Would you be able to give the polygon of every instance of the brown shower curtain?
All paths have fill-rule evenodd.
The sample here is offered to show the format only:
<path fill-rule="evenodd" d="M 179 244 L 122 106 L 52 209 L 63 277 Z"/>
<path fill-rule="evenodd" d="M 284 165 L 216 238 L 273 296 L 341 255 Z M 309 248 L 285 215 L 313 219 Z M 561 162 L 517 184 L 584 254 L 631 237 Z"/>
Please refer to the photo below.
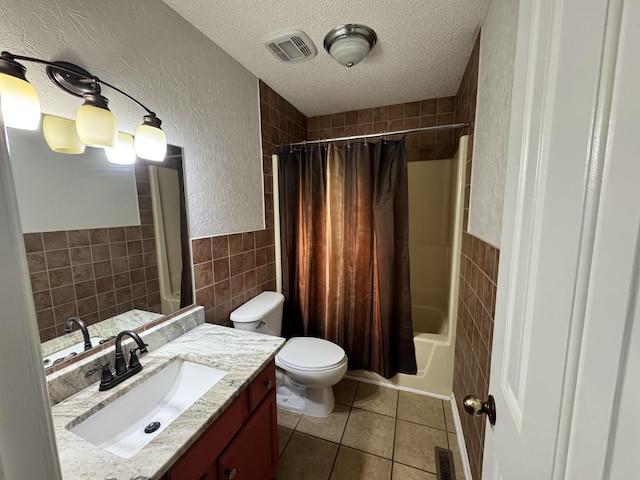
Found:
<path fill-rule="evenodd" d="M 310 146 L 303 149 L 284 148 L 279 157 L 279 190 L 282 250 L 283 292 L 286 298 L 283 328 L 284 336 L 314 336 L 333 341 L 344 348 L 349 358 L 349 368 L 370 370 L 389 378 L 399 372 L 416 374 L 416 365 L 411 315 L 409 279 L 407 158 L 403 141 L 384 141 L 376 144 L 357 143 L 346 146 Z"/>

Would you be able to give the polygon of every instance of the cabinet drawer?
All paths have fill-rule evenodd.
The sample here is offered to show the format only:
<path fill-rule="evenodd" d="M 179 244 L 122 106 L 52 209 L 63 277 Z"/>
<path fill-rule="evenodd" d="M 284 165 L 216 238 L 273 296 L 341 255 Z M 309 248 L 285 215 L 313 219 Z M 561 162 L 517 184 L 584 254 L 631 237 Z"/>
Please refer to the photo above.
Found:
<path fill-rule="evenodd" d="M 178 461 L 174 465 L 169 472 L 167 480 L 198 480 L 202 478 L 215 479 L 214 475 L 203 477 L 203 473 L 209 471 L 218 456 L 241 428 L 246 417 L 247 393 L 245 389 L 232 404 Z"/>
<path fill-rule="evenodd" d="M 263 369 L 261 373 L 251 382 L 249 389 L 249 394 L 250 408 L 252 412 L 259 404 L 262 400 L 271 390 L 275 390 L 275 362 L 273 361 Z"/>

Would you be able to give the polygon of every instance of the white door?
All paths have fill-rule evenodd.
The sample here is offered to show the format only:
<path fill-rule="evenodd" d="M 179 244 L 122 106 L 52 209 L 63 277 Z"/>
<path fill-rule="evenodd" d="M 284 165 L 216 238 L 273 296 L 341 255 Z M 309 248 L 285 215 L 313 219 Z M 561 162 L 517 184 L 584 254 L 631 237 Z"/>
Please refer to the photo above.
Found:
<path fill-rule="evenodd" d="M 483 479 L 527 480 L 620 478 L 604 473 L 614 471 L 611 450 L 615 440 L 612 418 L 623 376 L 618 377 L 624 331 L 630 331 L 633 315 L 611 308 L 608 316 L 598 317 L 595 310 L 613 302 L 611 292 L 617 292 L 616 304 L 628 308 L 633 278 L 640 213 L 638 149 L 631 150 L 632 131 L 638 136 L 638 94 L 634 90 L 640 83 L 637 47 L 639 43 L 640 2 L 617 0 L 520 0 L 513 98 L 490 387 L 496 403 L 497 419 L 495 426 L 486 430 Z M 597 375 L 612 381 L 608 392 L 593 380 Z M 594 434 L 601 448 L 588 448 Z M 613 261 L 628 268 L 603 268 Z M 591 402 L 599 392 L 603 403 Z M 628 121 L 634 128 L 621 128 Z"/>

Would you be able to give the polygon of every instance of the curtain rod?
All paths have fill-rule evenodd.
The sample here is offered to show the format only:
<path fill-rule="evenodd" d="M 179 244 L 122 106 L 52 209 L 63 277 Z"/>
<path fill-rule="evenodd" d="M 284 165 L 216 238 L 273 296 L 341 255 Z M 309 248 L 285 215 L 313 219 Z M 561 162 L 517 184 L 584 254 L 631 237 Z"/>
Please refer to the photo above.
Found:
<path fill-rule="evenodd" d="M 297 146 L 315 144 L 328 142 L 343 141 L 380 137 L 428 131 L 434 131 L 461 128 L 465 128 L 469 126 L 469 123 L 459 123 L 457 124 L 453 124 L 437 126 L 400 130 L 395 131 L 361 135 L 338 137 L 326 139 L 307 141 L 280 144 L 280 147 L 289 146 Z"/>

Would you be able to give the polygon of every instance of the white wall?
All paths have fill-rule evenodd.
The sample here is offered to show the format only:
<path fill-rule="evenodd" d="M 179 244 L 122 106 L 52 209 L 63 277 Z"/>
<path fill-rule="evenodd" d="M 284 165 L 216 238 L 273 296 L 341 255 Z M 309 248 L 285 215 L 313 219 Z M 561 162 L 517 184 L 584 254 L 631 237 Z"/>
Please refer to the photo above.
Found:
<path fill-rule="evenodd" d="M 511 90 L 513 77 L 515 53 L 516 25 L 518 9 L 518 0 L 492 0 L 481 33 L 477 101 L 468 231 L 473 235 L 494 246 L 499 247 L 502 225 L 502 212 L 511 100 Z"/>
<path fill-rule="evenodd" d="M 161 119 L 169 143 L 184 147 L 187 194 L 192 237 L 209 236 L 264 228 L 263 187 L 259 116 L 259 97 L 257 79 L 236 61 L 159 0 L 112 0 L 103 2 L 76 0 L 4 0 L 0 17 L 0 47 L 12 53 L 73 62 L 130 93 L 156 112 Z M 73 118 L 81 100 L 64 93 L 50 82 L 41 66 L 26 63 L 27 77 L 39 94 L 43 112 Z M 103 91 L 122 131 L 133 133 L 142 120 L 143 110 L 106 86 Z"/>

